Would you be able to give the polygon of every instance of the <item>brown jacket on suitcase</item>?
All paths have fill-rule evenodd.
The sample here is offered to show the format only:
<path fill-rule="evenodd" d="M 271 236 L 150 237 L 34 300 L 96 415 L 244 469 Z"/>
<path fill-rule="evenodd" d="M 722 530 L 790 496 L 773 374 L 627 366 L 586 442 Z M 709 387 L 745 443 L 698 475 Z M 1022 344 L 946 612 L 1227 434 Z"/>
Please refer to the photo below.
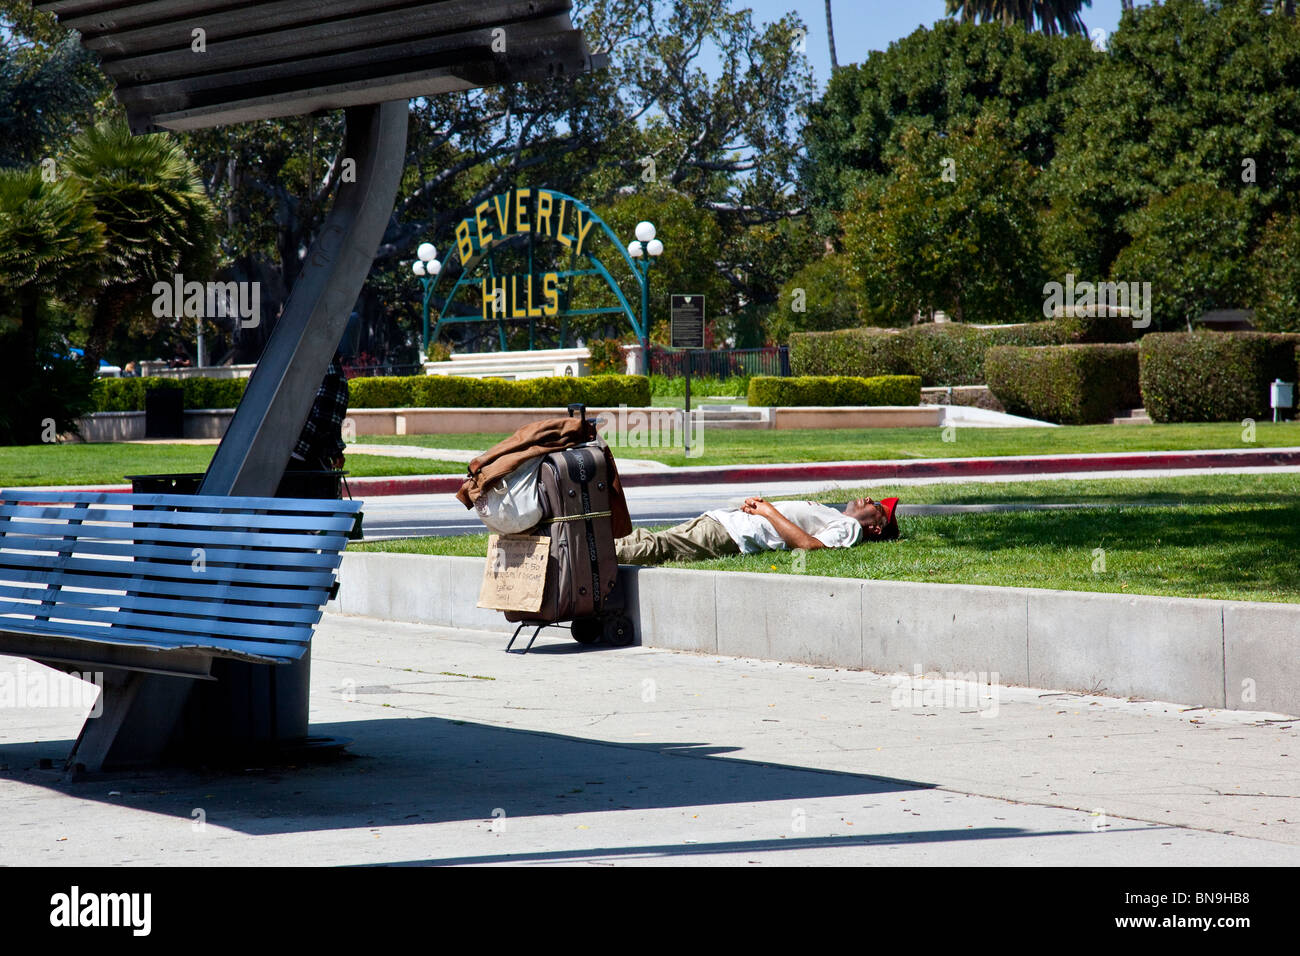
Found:
<path fill-rule="evenodd" d="M 541 455 L 546 455 L 596 439 L 595 430 L 581 417 L 557 418 L 529 423 L 470 462 L 467 477 L 456 496 L 468 510 L 493 482 L 511 472 L 524 462 Z M 612 530 L 615 538 L 632 534 L 633 526 L 612 454 L 607 447 L 603 447 L 610 493 L 609 509 L 612 513 Z"/>

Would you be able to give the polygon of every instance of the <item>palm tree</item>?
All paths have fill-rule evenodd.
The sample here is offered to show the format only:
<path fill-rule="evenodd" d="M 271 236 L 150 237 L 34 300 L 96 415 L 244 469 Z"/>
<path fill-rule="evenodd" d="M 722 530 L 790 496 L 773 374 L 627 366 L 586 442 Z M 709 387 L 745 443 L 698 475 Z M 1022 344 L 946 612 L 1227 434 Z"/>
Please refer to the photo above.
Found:
<path fill-rule="evenodd" d="M 1048 35 L 1067 34 L 1086 34 L 1086 27 L 1081 16 L 1082 7 L 1091 5 L 1091 0 L 982 0 L 976 3 L 965 0 L 947 0 L 945 13 L 949 16 L 959 15 L 961 22 L 999 22 L 1006 26 L 1017 22 L 1032 31 L 1036 22 L 1040 31 Z"/>
<path fill-rule="evenodd" d="M 150 308 L 154 283 L 171 280 L 178 272 L 199 280 L 209 277 L 217 249 L 213 211 L 196 169 L 175 140 L 166 134 L 133 137 L 123 121 L 111 121 L 89 130 L 73 141 L 66 164 L 73 176 L 80 180 L 104 230 L 106 242 L 101 284 L 93 297 L 93 317 L 85 352 L 88 366 L 96 367 L 115 330 L 125 320 L 152 332 L 158 324 Z"/>
<path fill-rule="evenodd" d="M 832 72 L 838 67 L 833 28 L 831 0 L 825 0 L 825 12 L 827 27 L 831 68 Z"/>
<path fill-rule="evenodd" d="M 98 259 L 104 248 L 104 229 L 96 219 L 80 184 L 69 179 L 48 181 L 37 168 L 0 170 L 0 293 L 7 299 L 22 338 L 34 344 L 39 337 L 39 310 L 43 298 L 60 293 L 72 294 L 94 281 Z"/>
<path fill-rule="evenodd" d="M 88 406 L 89 380 L 60 357 L 66 350 L 50 333 L 51 300 L 57 297 L 72 301 L 94 284 L 104 245 L 103 229 L 79 182 L 68 180 L 47 180 L 38 169 L 0 169 L 0 352 L 5 358 L 5 382 L 0 394 L 0 444 L 34 444 L 42 438 L 43 420 L 54 419 L 60 432 L 75 428 L 77 418 Z"/>

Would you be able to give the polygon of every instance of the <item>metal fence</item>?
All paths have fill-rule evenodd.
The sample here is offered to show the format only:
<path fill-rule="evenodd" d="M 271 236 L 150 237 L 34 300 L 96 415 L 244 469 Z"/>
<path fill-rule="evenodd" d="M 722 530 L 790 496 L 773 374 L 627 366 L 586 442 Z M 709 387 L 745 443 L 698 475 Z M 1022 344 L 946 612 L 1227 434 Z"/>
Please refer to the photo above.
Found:
<path fill-rule="evenodd" d="M 652 373 L 671 377 L 684 376 L 689 361 L 691 376 L 722 378 L 738 376 L 749 377 L 758 375 L 771 376 L 790 376 L 789 347 L 774 347 L 747 349 L 694 350 L 674 350 L 652 345 L 650 359 L 650 369 Z"/>
<path fill-rule="evenodd" d="M 423 373 L 423 366 L 416 364 L 385 364 L 383 365 L 357 366 L 343 366 L 346 378 L 384 376 L 409 376 Z"/>

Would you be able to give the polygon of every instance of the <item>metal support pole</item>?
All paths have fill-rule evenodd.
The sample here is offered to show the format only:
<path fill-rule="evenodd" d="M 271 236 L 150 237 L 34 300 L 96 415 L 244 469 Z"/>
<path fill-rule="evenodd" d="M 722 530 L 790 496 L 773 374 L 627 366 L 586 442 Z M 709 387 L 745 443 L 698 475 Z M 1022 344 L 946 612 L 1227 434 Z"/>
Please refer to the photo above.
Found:
<path fill-rule="evenodd" d="M 649 344 L 649 334 L 650 330 L 649 317 L 649 270 L 650 264 L 647 260 L 644 264 L 638 264 L 638 269 L 640 273 L 642 297 L 641 307 L 642 329 L 641 343 L 642 355 L 642 374 L 651 375 Z"/>
<path fill-rule="evenodd" d="M 199 490 L 199 494 L 274 497 L 296 442 L 388 225 L 405 160 L 408 114 L 407 100 L 347 109 L 344 156 L 356 161 L 356 182 L 341 182 L 334 205 L 307 255 L 305 264 Z M 301 742 L 307 740 L 310 653 L 293 665 L 276 666 L 225 660 L 213 661 L 215 681 L 193 689 L 184 725 L 192 734 L 185 744 L 208 750 L 242 750 Z"/>
<path fill-rule="evenodd" d="M 200 487 L 200 494 L 247 496 L 273 496 L 284 473 L 296 439 L 302 429 L 389 221 L 405 157 L 408 111 L 406 100 L 347 109 L 344 156 L 356 160 L 356 182 L 341 182 L 334 205 L 307 256 L 301 272 Z"/>
<path fill-rule="evenodd" d="M 423 284 L 423 314 L 421 354 L 426 361 L 428 356 L 429 336 L 429 301 L 431 293 L 431 284 L 426 280 L 422 280 Z"/>

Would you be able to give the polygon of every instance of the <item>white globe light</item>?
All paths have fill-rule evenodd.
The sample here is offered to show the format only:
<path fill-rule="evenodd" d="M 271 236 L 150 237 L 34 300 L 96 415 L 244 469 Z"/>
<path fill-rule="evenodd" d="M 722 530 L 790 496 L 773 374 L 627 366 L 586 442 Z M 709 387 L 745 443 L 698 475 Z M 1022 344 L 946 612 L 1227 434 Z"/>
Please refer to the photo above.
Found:
<path fill-rule="evenodd" d="M 436 250 L 433 244 L 425 242 L 418 247 L 417 254 L 420 259 L 426 262 L 430 261 L 436 258 Z"/>
<path fill-rule="evenodd" d="M 633 258 L 639 258 L 643 255 L 642 244 L 639 242 L 634 241 L 628 245 L 628 253 Z"/>
<path fill-rule="evenodd" d="M 427 263 L 426 270 L 428 275 L 435 276 L 439 275 L 442 267 L 440 261 L 436 259 L 434 259 Z"/>
<path fill-rule="evenodd" d="M 426 274 L 425 269 L 425 263 L 417 259 L 412 265 L 412 271 L 415 276 L 423 276 Z"/>
<path fill-rule="evenodd" d="M 657 239 L 653 239 L 647 243 L 646 247 L 648 254 L 652 257 L 658 257 L 663 253 L 664 249 L 663 243 Z"/>
<path fill-rule="evenodd" d="M 638 223 L 635 229 L 636 238 L 643 243 L 647 243 L 655 238 L 656 232 L 654 225 L 648 221 L 643 221 Z"/>

